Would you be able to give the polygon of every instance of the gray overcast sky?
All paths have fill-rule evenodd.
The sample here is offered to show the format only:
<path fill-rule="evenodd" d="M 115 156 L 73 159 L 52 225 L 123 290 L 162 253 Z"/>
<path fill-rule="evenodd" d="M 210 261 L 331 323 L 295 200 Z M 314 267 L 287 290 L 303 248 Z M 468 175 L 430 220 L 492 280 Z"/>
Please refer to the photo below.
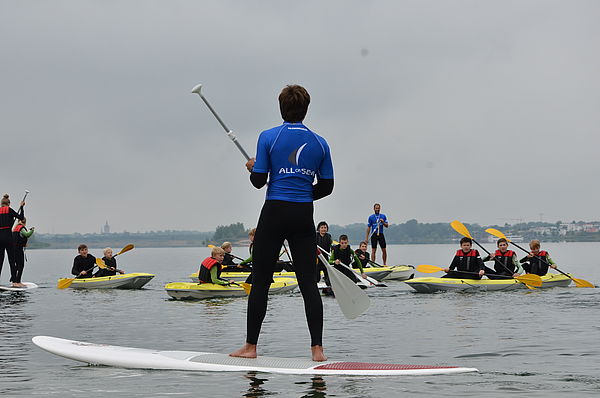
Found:
<path fill-rule="evenodd" d="M 0 6 L 1 89 L 0 110 L 2 173 L 0 191 L 10 193 L 15 208 L 25 188 L 31 189 L 27 211 L 30 223 L 46 233 L 97 232 L 107 219 L 115 232 L 172 229 L 211 230 L 217 225 L 241 221 L 250 228 L 256 222 L 265 193 L 250 186 L 243 159 L 198 97 L 189 92 L 196 83 L 204 83 L 203 92 L 250 153 L 254 154 L 258 132 L 281 123 L 276 98 L 283 85 L 296 82 L 307 87 L 313 99 L 305 123 L 331 143 L 336 177 L 335 194 L 316 203 L 316 218 L 339 224 L 365 222 L 377 200 L 393 224 L 415 218 L 423 222 L 451 221 L 502 223 L 516 219 L 557 221 L 597 219 L 600 194 L 598 157 L 600 110 L 600 1 L 426 1 L 104 1 L 0 1 Z"/>

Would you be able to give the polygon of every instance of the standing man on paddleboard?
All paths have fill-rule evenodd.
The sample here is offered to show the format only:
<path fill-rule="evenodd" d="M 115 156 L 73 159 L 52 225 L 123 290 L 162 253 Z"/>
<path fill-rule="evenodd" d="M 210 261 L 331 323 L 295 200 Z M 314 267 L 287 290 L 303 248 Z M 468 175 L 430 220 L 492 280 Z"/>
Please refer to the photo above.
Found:
<path fill-rule="evenodd" d="M 275 265 L 284 240 L 288 240 L 294 261 L 295 272 L 304 301 L 305 312 L 311 338 L 312 359 L 316 361 L 326 361 L 322 345 L 323 311 L 321 297 L 316 284 L 318 277 L 315 259 L 316 245 L 315 228 L 313 218 L 313 201 L 329 195 L 333 191 L 334 175 L 329 146 L 326 141 L 302 124 L 310 102 L 310 96 L 302 86 L 290 85 L 284 88 L 279 96 L 280 113 L 285 123 L 261 133 L 258 140 L 256 156 L 246 163 L 252 183 L 258 190 L 268 183 L 265 203 L 262 208 L 255 235 L 253 253 L 252 289 L 248 299 L 247 320 L 247 336 L 245 345 L 229 355 L 236 357 L 256 358 L 257 354 L 257 344 L 262 323 L 266 314 L 268 293 Z M 312 185 L 316 177 L 317 183 Z"/>
<path fill-rule="evenodd" d="M 374 203 L 374 213 L 368 219 L 368 224 L 366 232 L 366 237 L 365 241 L 368 242 L 370 237 L 372 249 L 372 261 L 376 262 L 376 257 L 377 243 L 381 247 L 382 251 L 383 266 L 387 265 L 387 259 L 386 242 L 383 229 L 389 227 L 386 215 L 380 212 L 382 206 L 378 203 Z"/>

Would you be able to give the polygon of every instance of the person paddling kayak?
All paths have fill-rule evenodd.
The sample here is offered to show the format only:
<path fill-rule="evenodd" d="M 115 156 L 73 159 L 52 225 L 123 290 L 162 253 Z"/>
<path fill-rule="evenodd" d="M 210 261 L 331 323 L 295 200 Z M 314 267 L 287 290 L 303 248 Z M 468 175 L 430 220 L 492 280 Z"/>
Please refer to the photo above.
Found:
<path fill-rule="evenodd" d="M 117 272 L 120 274 L 124 274 L 125 272 L 117 268 L 117 263 L 116 259 L 113 255 L 113 249 L 108 247 L 103 250 L 104 257 L 102 258 L 107 268 L 99 269 L 94 275 L 94 277 L 99 277 L 114 276 Z"/>
<path fill-rule="evenodd" d="M 302 123 L 308 110 L 310 96 L 303 87 L 296 85 L 285 86 L 278 97 L 283 124 L 261 133 L 257 145 L 256 159 L 252 158 L 246 164 L 253 185 L 260 190 L 269 181 L 265 201 L 258 222 L 253 251 L 253 282 L 248 301 L 247 318 L 247 337 L 244 346 L 229 355 L 237 357 L 255 358 L 257 354 L 257 342 L 266 312 L 269 287 L 281 247 L 286 239 L 289 243 L 299 286 L 304 302 L 305 312 L 311 339 L 312 360 L 325 361 L 322 342 L 323 312 L 321 297 L 317 287 L 317 276 L 315 227 L 313 217 L 313 201 L 329 195 L 333 191 L 334 175 L 329 146 L 324 138 L 317 135 Z M 316 177 L 317 183 L 312 185 Z"/>
<path fill-rule="evenodd" d="M 9 194 L 5 194 L 0 202 L 0 274 L 2 269 L 4 261 L 4 256 L 6 251 L 11 271 L 11 282 L 13 282 L 13 287 L 19 287 L 13 280 L 15 276 L 16 268 L 13 237 L 11 229 L 15 219 L 24 220 L 24 208 L 25 202 L 21 202 L 19 212 L 14 211 L 10 206 Z"/>
<path fill-rule="evenodd" d="M 79 278 L 89 278 L 93 276 L 91 270 L 95 267 L 96 263 L 96 259 L 93 255 L 89 254 L 89 250 L 86 244 L 82 244 L 78 246 L 78 255 L 74 259 L 73 265 L 71 273 Z"/>
<path fill-rule="evenodd" d="M 554 269 L 558 268 L 556 264 L 550 257 L 549 252 L 540 249 L 541 245 L 540 241 L 536 239 L 530 241 L 529 247 L 530 245 L 531 252 L 520 260 L 527 273 L 535 274 L 541 276 L 547 275 L 549 267 Z"/>
<path fill-rule="evenodd" d="M 35 227 L 31 227 L 28 231 L 26 227 L 26 219 L 25 217 L 21 220 L 19 220 L 18 224 L 14 227 L 12 232 L 14 245 L 15 265 L 15 271 L 11 279 L 13 287 L 27 287 L 21 281 L 22 276 L 26 259 L 25 254 L 25 248 L 27 245 L 28 240 L 34 232 Z"/>
<path fill-rule="evenodd" d="M 484 269 L 484 265 L 479 253 L 476 249 L 472 249 L 472 239 L 464 236 L 460 241 L 461 248 L 456 253 L 450 266 L 443 270 L 447 273 L 442 278 L 478 279 L 481 279 L 485 272 Z"/>
<path fill-rule="evenodd" d="M 522 273 L 522 269 L 519 264 L 516 253 L 512 250 L 508 250 L 508 241 L 504 238 L 500 238 L 497 242 L 498 250 L 482 259 L 483 262 L 494 261 L 494 270 L 487 267 L 484 268 L 486 276 L 490 279 L 506 279 L 501 276 L 518 277 Z"/>
<path fill-rule="evenodd" d="M 227 280 L 220 277 L 221 273 L 221 266 L 226 252 L 221 247 L 213 247 L 211 251 L 211 256 L 204 259 L 201 264 L 199 271 L 199 283 L 209 283 L 221 285 L 230 285 L 234 280 Z"/>

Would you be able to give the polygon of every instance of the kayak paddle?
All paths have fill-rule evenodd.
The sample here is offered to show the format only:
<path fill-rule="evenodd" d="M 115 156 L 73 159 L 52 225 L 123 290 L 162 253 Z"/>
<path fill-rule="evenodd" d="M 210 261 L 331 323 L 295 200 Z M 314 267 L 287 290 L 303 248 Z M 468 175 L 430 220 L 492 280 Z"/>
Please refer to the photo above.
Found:
<path fill-rule="evenodd" d="M 526 274 L 521 276 L 515 277 L 516 280 L 525 284 L 529 287 L 529 286 L 536 287 L 542 287 L 542 282 L 541 278 L 537 275 L 531 274 Z M 422 264 L 417 266 L 416 270 L 423 273 L 433 273 L 445 270 L 444 268 L 432 265 Z M 460 272 L 472 274 L 479 274 L 476 272 L 472 272 L 458 271 Z M 505 277 L 509 279 L 513 277 L 507 276 Z"/>
<path fill-rule="evenodd" d="M 597 287 L 590 282 L 582 279 L 574 278 L 562 271 L 556 267 L 555 269 L 560 273 L 574 281 L 575 285 L 580 288 L 592 288 Z M 530 252 L 517 244 L 513 242 L 509 239 L 500 231 L 493 228 L 489 228 L 484 231 L 490 234 L 499 238 L 504 238 L 510 243 L 511 243 L 518 248 L 529 254 Z M 550 267 L 550 265 L 548 262 L 541 258 L 539 259 Z"/>
<path fill-rule="evenodd" d="M 457 220 L 453 220 L 450 224 L 453 229 L 460 234 L 464 236 L 469 238 L 490 256 L 491 253 L 481 245 L 473 238 L 464 224 Z M 509 272 L 511 272 L 505 265 L 494 257 L 494 260 L 498 263 Z M 523 282 L 529 288 L 531 287 L 527 283 Z M 534 286 L 536 285 L 531 285 Z"/>
<path fill-rule="evenodd" d="M 134 247 L 134 245 L 132 244 L 128 244 L 122 248 L 118 253 L 113 256 L 114 257 L 118 256 L 119 255 L 129 251 L 133 249 Z"/>
<path fill-rule="evenodd" d="M 79 276 L 76 276 L 78 277 L 64 279 L 58 282 L 57 287 L 59 289 L 63 289 L 67 288 L 72 284 L 74 280 L 79 278 Z M 95 266 L 85 271 L 88 272 L 92 271 L 96 266 L 97 266 L 102 269 L 108 268 L 104 262 L 101 258 L 96 258 L 96 264 Z"/>

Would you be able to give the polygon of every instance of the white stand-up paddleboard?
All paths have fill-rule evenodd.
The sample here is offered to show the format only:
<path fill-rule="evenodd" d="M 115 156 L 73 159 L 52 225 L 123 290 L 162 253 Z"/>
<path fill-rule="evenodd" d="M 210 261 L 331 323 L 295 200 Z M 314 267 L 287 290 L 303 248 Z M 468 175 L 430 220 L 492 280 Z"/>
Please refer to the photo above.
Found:
<path fill-rule="evenodd" d="M 90 343 L 45 336 L 35 336 L 32 340 L 37 346 L 49 352 L 66 358 L 91 364 L 128 368 L 208 371 L 250 371 L 291 374 L 330 375 L 367 375 L 371 376 L 432 375 L 472 372 L 478 372 L 476 368 L 469 368 L 445 366 L 410 365 L 332 361 L 318 362 L 302 359 L 264 357 L 260 356 L 256 359 L 236 358 L 223 354 L 183 351 L 164 351 Z"/>
<path fill-rule="evenodd" d="M 34 283 L 30 282 L 23 282 L 23 284 L 27 286 L 23 287 L 14 287 L 10 285 L 0 285 L 0 290 L 13 291 L 24 291 L 36 288 L 38 288 L 38 285 Z"/>

